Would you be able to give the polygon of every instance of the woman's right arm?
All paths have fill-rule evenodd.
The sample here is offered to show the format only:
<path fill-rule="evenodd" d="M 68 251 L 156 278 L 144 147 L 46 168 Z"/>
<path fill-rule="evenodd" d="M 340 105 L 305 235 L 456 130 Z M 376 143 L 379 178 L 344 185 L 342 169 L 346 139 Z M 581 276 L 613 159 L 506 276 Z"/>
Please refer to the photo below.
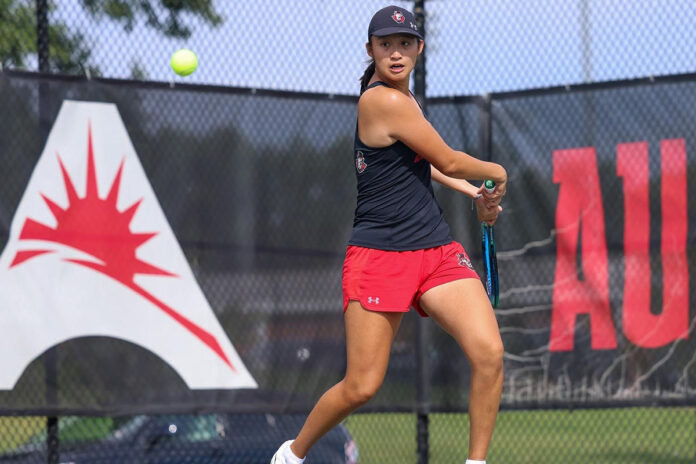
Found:
<path fill-rule="evenodd" d="M 371 92 L 363 95 L 362 99 L 367 98 L 363 105 L 365 119 L 379 126 L 381 130 L 391 138 L 401 141 L 423 158 L 429 161 L 434 167 L 447 176 L 460 179 L 477 180 L 492 179 L 496 184 L 496 192 L 493 196 L 499 199 L 506 191 L 507 173 L 500 164 L 480 160 L 461 151 L 454 150 L 447 145 L 430 123 L 426 120 L 417 104 L 409 97 L 393 89 L 383 88 L 376 92 Z"/>

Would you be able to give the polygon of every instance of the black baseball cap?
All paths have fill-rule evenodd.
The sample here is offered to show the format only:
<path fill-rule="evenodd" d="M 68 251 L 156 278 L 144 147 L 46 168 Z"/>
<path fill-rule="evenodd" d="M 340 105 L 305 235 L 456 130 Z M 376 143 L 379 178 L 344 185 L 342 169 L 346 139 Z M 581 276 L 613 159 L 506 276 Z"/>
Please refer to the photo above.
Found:
<path fill-rule="evenodd" d="M 393 34 L 408 34 L 423 39 L 413 13 L 403 8 L 394 5 L 383 8 L 375 13 L 370 22 L 368 30 L 368 38 L 373 35 L 381 37 Z"/>

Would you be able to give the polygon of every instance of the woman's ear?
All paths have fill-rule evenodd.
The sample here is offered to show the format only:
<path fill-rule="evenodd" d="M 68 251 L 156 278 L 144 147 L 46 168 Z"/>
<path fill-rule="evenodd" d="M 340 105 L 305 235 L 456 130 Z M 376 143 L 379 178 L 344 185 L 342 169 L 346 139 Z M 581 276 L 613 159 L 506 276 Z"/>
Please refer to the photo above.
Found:
<path fill-rule="evenodd" d="M 417 41 L 419 42 L 418 55 L 419 55 L 423 52 L 424 46 L 424 41 L 420 39 Z"/>
<path fill-rule="evenodd" d="M 370 58 L 374 58 L 373 54 L 372 53 L 372 46 L 370 42 L 368 42 L 364 45 L 366 46 L 366 51 L 368 55 Z"/>

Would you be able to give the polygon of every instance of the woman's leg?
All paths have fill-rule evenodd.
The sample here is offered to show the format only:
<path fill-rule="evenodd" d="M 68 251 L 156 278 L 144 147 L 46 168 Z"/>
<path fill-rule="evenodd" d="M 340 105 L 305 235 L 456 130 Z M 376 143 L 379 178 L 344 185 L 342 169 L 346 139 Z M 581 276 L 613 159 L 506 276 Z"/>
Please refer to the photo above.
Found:
<path fill-rule="evenodd" d="M 468 358 L 471 369 L 471 376 L 469 406 L 470 426 L 469 459 L 485 460 L 495 424 L 500 401 L 503 379 L 503 347 L 498 325 L 491 305 L 480 280 L 471 278 L 444 283 L 425 292 L 419 301 L 421 308 L 446 331 L 453 336 Z"/>
<path fill-rule="evenodd" d="M 370 400 L 381 386 L 387 368 L 391 346 L 404 313 L 375 312 L 364 309 L 358 301 L 350 301 L 345 314 L 347 357 L 347 367 L 344 379 L 324 393 L 312 410 L 298 436 L 292 444 L 291 449 L 296 456 L 303 458 L 318 439 L 339 423 L 353 411 Z"/>

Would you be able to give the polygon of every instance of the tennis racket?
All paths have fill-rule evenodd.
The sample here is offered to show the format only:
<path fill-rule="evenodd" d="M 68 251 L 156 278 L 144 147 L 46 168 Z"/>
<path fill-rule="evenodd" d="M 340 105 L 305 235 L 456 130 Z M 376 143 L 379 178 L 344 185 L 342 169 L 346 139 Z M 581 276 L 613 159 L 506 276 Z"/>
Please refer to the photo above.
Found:
<path fill-rule="evenodd" d="M 485 276 L 486 290 L 493 307 L 496 308 L 499 301 L 499 288 L 497 262 L 494 233 L 494 227 L 483 222 L 481 223 L 482 247 L 482 252 Z M 495 183 L 491 180 L 486 180 L 483 185 L 488 193 L 492 193 L 495 189 Z"/>

